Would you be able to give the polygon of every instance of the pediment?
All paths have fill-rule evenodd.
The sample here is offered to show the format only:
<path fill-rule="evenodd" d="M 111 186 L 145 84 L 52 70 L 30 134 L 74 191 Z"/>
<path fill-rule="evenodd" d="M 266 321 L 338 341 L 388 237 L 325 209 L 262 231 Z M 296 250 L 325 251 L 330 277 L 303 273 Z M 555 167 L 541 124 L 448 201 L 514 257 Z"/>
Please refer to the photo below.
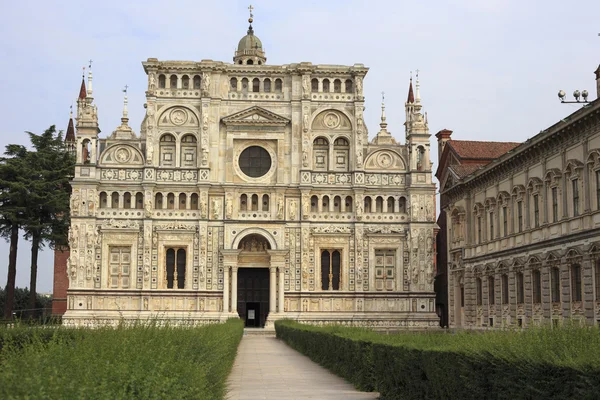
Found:
<path fill-rule="evenodd" d="M 222 122 L 226 125 L 237 126 L 241 125 L 246 126 L 250 125 L 255 126 L 284 126 L 288 124 L 290 120 L 277 114 L 263 108 L 255 106 L 222 118 Z"/>

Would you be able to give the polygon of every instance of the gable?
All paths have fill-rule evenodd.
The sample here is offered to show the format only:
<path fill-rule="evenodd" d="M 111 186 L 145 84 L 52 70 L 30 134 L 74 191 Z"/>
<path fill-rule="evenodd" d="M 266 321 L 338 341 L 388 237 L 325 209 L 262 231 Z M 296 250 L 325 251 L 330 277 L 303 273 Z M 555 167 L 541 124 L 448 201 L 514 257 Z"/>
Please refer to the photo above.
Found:
<path fill-rule="evenodd" d="M 221 121 L 227 126 L 246 126 L 250 125 L 257 126 L 284 126 L 288 124 L 290 120 L 261 107 L 254 106 L 249 108 L 222 118 Z"/>

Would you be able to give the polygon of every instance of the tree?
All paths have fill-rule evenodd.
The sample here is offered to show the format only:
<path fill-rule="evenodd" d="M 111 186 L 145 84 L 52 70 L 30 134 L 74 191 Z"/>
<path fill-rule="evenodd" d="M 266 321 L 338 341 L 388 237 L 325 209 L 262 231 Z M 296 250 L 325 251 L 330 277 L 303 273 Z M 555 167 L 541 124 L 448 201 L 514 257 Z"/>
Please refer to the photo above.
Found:
<path fill-rule="evenodd" d="M 29 187 L 28 183 L 32 175 L 32 171 L 27 162 L 27 149 L 20 145 L 10 144 L 6 146 L 5 157 L 0 157 L 0 236 L 8 239 L 10 243 L 8 273 L 6 291 L 6 299 L 4 305 L 4 319 L 11 319 L 13 310 L 16 272 L 16 266 L 19 234 L 19 230 L 25 220 L 27 212 L 27 200 L 29 193 Z"/>
<path fill-rule="evenodd" d="M 29 190 L 27 214 L 23 227 L 26 239 L 31 240 L 31 271 L 29 293 L 29 316 L 33 316 L 36 306 L 37 262 L 40 248 L 47 244 L 52 248 L 65 244 L 70 220 L 69 215 L 69 202 L 71 190 L 69 180 L 73 175 L 74 159 L 65 147 L 62 137 L 62 132 L 57 133 L 54 124 L 40 135 L 28 132 L 34 151 L 29 151 L 26 156 L 28 164 L 33 171 L 34 178 L 29 182 Z"/>

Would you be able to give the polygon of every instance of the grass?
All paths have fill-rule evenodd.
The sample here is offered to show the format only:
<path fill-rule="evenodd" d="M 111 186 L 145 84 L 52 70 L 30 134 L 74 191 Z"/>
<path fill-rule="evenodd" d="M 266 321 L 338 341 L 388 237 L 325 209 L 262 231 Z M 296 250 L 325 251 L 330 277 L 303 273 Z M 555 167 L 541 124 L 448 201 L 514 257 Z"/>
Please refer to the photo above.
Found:
<path fill-rule="evenodd" d="M 17 327 L 0 329 L 0 399 L 24 398 L 47 399 L 159 399 L 166 398 L 189 399 L 220 399 L 224 397 L 226 379 L 232 367 L 238 345 L 243 333 L 243 323 L 239 320 L 230 320 L 225 323 L 198 327 L 161 327 L 152 324 L 127 327 L 90 329 L 44 328 Z"/>

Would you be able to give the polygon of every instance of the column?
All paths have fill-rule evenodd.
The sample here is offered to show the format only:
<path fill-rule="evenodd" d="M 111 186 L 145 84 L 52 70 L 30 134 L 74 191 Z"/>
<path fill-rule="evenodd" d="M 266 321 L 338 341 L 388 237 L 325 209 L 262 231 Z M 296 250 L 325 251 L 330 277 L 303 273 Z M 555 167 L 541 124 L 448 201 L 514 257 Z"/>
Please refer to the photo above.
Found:
<path fill-rule="evenodd" d="M 231 289 L 231 312 L 237 314 L 237 294 L 238 274 L 238 267 L 236 266 L 232 266 Z"/>
<path fill-rule="evenodd" d="M 119 209 L 123 209 L 124 207 L 124 192 L 118 192 L 118 207 Z"/>
<path fill-rule="evenodd" d="M 270 267 L 270 287 L 269 296 L 270 294 L 269 303 L 269 312 L 272 313 L 276 313 L 276 267 Z"/>
<path fill-rule="evenodd" d="M 283 314 L 284 310 L 284 268 L 282 267 L 278 267 L 279 271 L 279 278 L 278 307 L 278 312 Z"/>
<path fill-rule="evenodd" d="M 223 312 L 228 314 L 229 310 L 229 266 L 225 266 L 224 268 L 223 289 Z"/>

